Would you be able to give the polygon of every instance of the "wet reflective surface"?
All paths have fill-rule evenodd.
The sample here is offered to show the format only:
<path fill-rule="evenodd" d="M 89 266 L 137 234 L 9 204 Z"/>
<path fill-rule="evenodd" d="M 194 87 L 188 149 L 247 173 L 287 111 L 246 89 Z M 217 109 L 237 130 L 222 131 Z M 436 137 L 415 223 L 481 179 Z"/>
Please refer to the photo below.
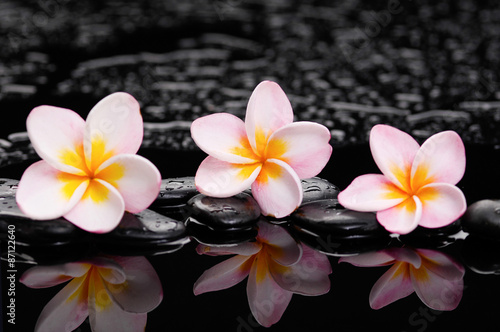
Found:
<path fill-rule="evenodd" d="M 108 332 L 146 323 L 146 331 L 259 331 L 357 331 L 361 330 L 408 331 L 491 330 L 497 327 L 500 292 L 500 244 L 497 206 L 500 195 L 500 158 L 498 122 L 500 118 L 499 69 L 499 5 L 491 1 L 339 1 L 181 1 L 10 1 L 0 3 L 0 109 L 12 118 L 0 120 L 0 179 L 0 207 L 2 314 L 4 331 L 33 331 L 40 316 L 47 325 L 50 308 L 59 330 L 91 331 L 91 325 Z M 126 216 L 115 232 L 100 236 L 86 234 L 62 219 L 37 223 L 20 217 L 14 200 L 15 182 L 36 158 L 25 131 L 25 117 L 34 106 L 46 104 L 70 108 L 85 116 L 90 107 L 107 94 L 120 90 L 129 92 L 140 102 L 145 124 L 145 136 L 140 154 L 152 160 L 164 177 L 159 198 L 145 213 Z M 263 220 L 250 202 L 244 215 L 234 202 L 207 202 L 213 213 L 232 213 L 230 227 L 193 203 L 202 202 L 191 181 L 203 157 L 188 135 L 193 118 L 223 111 L 243 117 L 250 92 L 263 79 L 275 79 L 289 96 L 298 120 L 319 121 L 331 130 L 334 152 L 321 177 L 303 182 L 305 204 L 291 218 Z M 460 221 L 440 230 L 419 229 L 397 239 L 376 228 L 371 215 L 356 216 L 335 204 L 336 193 L 359 175 L 378 171 L 366 143 L 368 130 L 376 123 L 387 123 L 410 133 L 420 142 L 439 130 L 457 130 L 466 144 L 467 169 L 459 185 L 470 205 L 483 199 Z M 256 269 L 230 287 L 194 295 L 193 287 L 204 273 L 232 257 L 209 255 L 211 250 L 249 257 Z M 254 251 L 259 239 L 259 223 L 264 223 L 287 239 L 290 261 L 266 250 Z M 86 306 L 65 306 L 60 294 L 77 283 L 81 286 L 72 299 L 87 299 Z M 280 308 L 282 315 L 270 328 L 261 327 L 254 317 L 270 316 Z M 279 285 L 267 293 L 269 284 L 255 282 L 251 292 L 247 288 L 250 278 L 266 280 L 267 271 Z M 39 283 L 28 281 L 39 269 L 58 281 Z M 286 251 L 277 240 L 274 250 L 287 257 Z M 249 294 L 257 294 L 258 303 L 249 304 Z M 397 282 L 384 282 L 391 270 Z M 11 235 L 15 235 L 15 248 L 8 247 Z M 16 325 L 7 323 L 14 316 Z"/>

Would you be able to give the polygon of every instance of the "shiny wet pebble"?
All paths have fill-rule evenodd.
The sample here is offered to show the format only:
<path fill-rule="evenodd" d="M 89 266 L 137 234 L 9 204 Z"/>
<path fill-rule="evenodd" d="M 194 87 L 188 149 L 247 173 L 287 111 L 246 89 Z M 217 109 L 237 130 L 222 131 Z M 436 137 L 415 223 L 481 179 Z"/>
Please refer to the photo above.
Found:
<path fill-rule="evenodd" d="M 216 198 L 207 196 L 200 194 L 190 199 L 188 203 L 188 207 L 191 213 L 191 217 L 215 230 L 237 230 L 253 226 L 261 214 L 260 208 L 257 202 L 249 195 L 245 193 L 241 193 L 234 196 L 226 198 Z"/>
<path fill-rule="evenodd" d="M 388 233 L 378 222 L 374 213 L 352 211 L 344 208 L 340 205 L 336 199 L 328 199 L 308 203 L 301 206 L 291 216 L 291 222 L 301 228 L 317 234 L 320 233 L 329 233 L 333 238 L 342 239 L 352 239 L 356 238 L 361 239 L 375 238 L 388 235 Z"/>
<path fill-rule="evenodd" d="M 194 179 L 194 177 L 177 177 L 173 178 L 162 179 L 161 184 L 160 191 L 158 197 L 152 204 L 152 206 L 173 206 L 177 205 L 186 204 L 188 200 L 199 193 L 196 189 Z"/>
<path fill-rule="evenodd" d="M 462 225 L 465 231 L 471 234 L 500 241 L 500 200 L 485 199 L 485 200 L 478 201 L 470 205 L 462 218 Z"/>
<path fill-rule="evenodd" d="M 458 233 L 462 230 L 461 221 L 457 219 L 456 221 L 446 226 L 438 228 L 427 228 L 419 226 L 414 230 L 408 234 L 400 235 L 399 238 L 403 243 L 421 248 L 424 247 L 433 248 L 442 247 L 450 244 L 455 242 L 455 238 L 452 236 Z"/>
<path fill-rule="evenodd" d="M 340 192 L 339 188 L 331 183 L 327 180 L 317 177 L 312 178 L 300 180 L 303 188 L 303 197 L 302 204 L 305 204 L 314 201 L 337 198 L 339 192 Z"/>

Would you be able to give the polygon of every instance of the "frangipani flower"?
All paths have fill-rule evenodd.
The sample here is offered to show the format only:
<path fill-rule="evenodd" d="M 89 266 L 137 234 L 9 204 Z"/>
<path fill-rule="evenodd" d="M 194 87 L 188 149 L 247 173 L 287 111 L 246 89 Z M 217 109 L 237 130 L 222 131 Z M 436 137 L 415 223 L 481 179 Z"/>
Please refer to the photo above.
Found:
<path fill-rule="evenodd" d="M 391 303 L 407 296 L 415 292 L 422 301 L 430 308 L 442 311 L 452 310 L 456 308 L 461 300 L 463 292 L 463 278 L 465 271 L 462 265 L 449 256 L 441 252 L 427 249 L 393 248 L 375 252 L 365 253 L 355 256 L 339 258 L 339 262 L 347 262 L 359 267 L 371 267 L 393 265 L 374 285 L 369 296 L 370 306 L 374 309 L 379 309 Z"/>
<path fill-rule="evenodd" d="M 331 136 L 329 130 L 320 124 L 309 122 L 293 122 L 293 112 L 289 101 L 282 89 L 274 82 L 264 81 L 257 86 L 250 97 L 247 108 L 245 122 L 233 115 L 221 113 L 202 117 L 194 121 L 191 127 L 192 138 L 201 149 L 209 155 L 200 165 L 195 178 L 196 187 L 203 194 L 214 197 L 229 197 L 245 190 L 251 186 L 253 195 L 259 204 L 263 214 L 279 218 L 289 215 L 301 204 L 303 194 L 300 179 L 316 176 L 325 166 L 331 155 L 332 147 L 328 144 Z"/>
<path fill-rule="evenodd" d="M 140 212 L 149 206 L 159 193 L 162 178 L 157 168 L 148 160 L 135 154 L 141 145 L 143 136 L 143 124 L 138 103 L 130 94 L 119 92 L 107 96 L 94 106 L 85 121 L 76 113 L 68 109 L 50 106 L 39 106 L 32 110 L 27 119 L 27 131 L 34 149 L 43 160 L 37 162 L 26 169 L 20 181 L 16 197 L 20 209 L 29 217 L 35 219 L 53 219 L 63 216 L 78 227 L 91 232 L 101 233 L 110 231 L 117 226 L 126 210 L 132 213 Z"/>
<path fill-rule="evenodd" d="M 389 232 L 404 234 L 408 233 L 415 229 L 418 225 L 429 228 L 436 228 L 446 226 L 460 217 L 466 210 L 466 200 L 461 190 L 455 186 L 465 173 L 465 149 L 462 141 L 458 134 L 452 131 L 441 132 L 432 136 L 420 146 L 411 136 L 395 128 L 385 125 L 377 125 L 372 128 L 370 135 L 370 146 L 373 157 L 383 175 L 375 174 L 370 174 L 359 176 L 343 191 L 338 195 L 339 202 L 345 207 L 349 209 L 366 212 L 372 212 L 377 211 L 377 219 Z"/>
<path fill-rule="evenodd" d="M 211 247 L 200 244 L 197 248 L 198 253 L 215 256 L 235 254 L 236 255 L 224 261 L 205 271 L 196 282 L 194 286 L 194 294 L 198 295 L 207 292 L 220 290 L 229 288 L 239 283 L 248 276 L 247 289 L 248 302 L 252 313 L 259 324 L 268 327 L 279 321 L 290 301 L 293 293 L 313 296 L 327 293 L 330 288 L 330 281 L 328 275 L 332 272 L 330 263 L 326 256 L 304 245 L 298 244 L 282 227 L 264 222 L 258 222 L 259 229 L 256 242 L 248 242 L 229 247 Z"/>
<path fill-rule="evenodd" d="M 35 331 L 73 331 L 89 316 L 92 331 L 144 331 L 147 319 L 147 313 L 157 307 L 163 299 L 163 293 L 161 283 L 154 269 L 145 257 L 133 257 L 103 256 L 83 261 L 50 266 L 37 266 L 29 269 L 22 275 L 20 282 L 31 288 L 42 288 L 51 287 L 69 281 L 47 304 L 42 311 L 36 324 Z"/>

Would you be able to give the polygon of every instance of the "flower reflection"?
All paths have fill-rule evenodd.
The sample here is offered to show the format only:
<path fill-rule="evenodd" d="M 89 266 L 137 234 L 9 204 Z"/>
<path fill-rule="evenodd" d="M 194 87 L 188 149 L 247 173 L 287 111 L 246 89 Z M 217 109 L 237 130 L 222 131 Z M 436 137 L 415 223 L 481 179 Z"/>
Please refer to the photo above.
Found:
<path fill-rule="evenodd" d="M 459 135 L 452 131 L 441 132 L 432 136 L 420 146 L 410 135 L 395 128 L 385 125 L 377 125 L 372 128 L 370 135 L 370 147 L 374 160 L 383 174 L 368 174 L 357 177 L 338 197 L 340 203 L 347 208 L 358 211 L 377 212 L 377 220 L 389 231 L 394 233 L 405 234 L 414 230 L 418 225 L 429 228 L 436 228 L 446 226 L 459 218 L 467 209 L 465 197 L 461 190 L 455 186 L 464 175 L 466 162 L 464 145 Z"/>
<path fill-rule="evenodd" d="M 268 327 L 278 322 L 288 305 L 294 293 L 313 296 L 327 293 L 330 288 L 330 281 L 328 276 L 331 272 L 331 266 L 326 255 L 322 254 L 296 242 L 284 228 L 261 221 L 258 225 L 258 235 L 255 242 L 245 242 L 235 246 L 217 247 L 201 245 L 197 247 L 197 253 L 215 256 L 237 254 L 205 271 L 196 282 L 194 286 L 194 295 L 225 289 L 236 285 L 248 276 L 247 289 L 248 302 L 252 313 L 259 324 Z"/>
<path fill-rule="evenodd" d="M 204 195 L 216 197 L 229 197 L 252 187 L 252 194 L 260 206 L 263 214 L 279 218 L 289 215 L 301 204 L 303 194 L 300 179 L 309 178 L 317 175 L 329 160 L 332 150 L 329 144 L 330 132 L 325 126 L 316 123 L 304 121 L 293 123 L 293 110 L 287 97 L 278 84 L 270 81 L 263 81 L 255 88 L 249 100 L 246 113 L 245 122 L 233 115 L 223 113 L 206 116 L 195 120 L 191 127 L 192 138 L 200 148 L 209 155 L 200 165 L 195 177 L 196 187 Z"/>
<path fill-rule="evenodd" d="M 373 286 L 369 296 L 370 306 L 374 309 L 379 309 L 397 300 L 405 297 L 415 292 L 425 305 L 433 309 L 444 311 L 455 309 L 461 300 L 464 286 L 463 279 L 465 271 L 462 265 L 447 254 L 438 251 L 426 249 L 415 249 L 405 247 L 385 249 L 380 251 L 365 253 L 356 256 L 340 258 L 339 262 L 347 262 L 356 266 L 369 267 L 393 265 Z"/>
<path fill-rule="evenodd" d="M 92 331 L 144 331 L 147 319 L 147 313 L 157 307 L 162 300 L 163 294 L 161 283 L 155 270 L 145 257 L 98 256 L 88 260 L 50 266 L 37 266 L 29 269 L 22 275 L 20 282 L 31 288 L 42 288 L 51 287 L 69 281 L 71 281 L 50 300 L 42 311 L 36 324 L 35 331 L 71 331 L 79 327 L 88 315 Z"/>
<path fill-rule="evenodd" d="M 105 97 L 90 111 L 85 122 L 77 113 L 67 109 L 50 106 L 39 106 L 32 110 L 27 119 L 26 125 L 30 140 L 37 153 L 43 160 L 36 162 L 26 169 L 20 181 L 16 196 L 18 205 L 27 216 L 33 219 L 54 219 L 63 216 L 78 227 L 90 232 L 100 233 L 109 232 L 117 226 L 126 210 L 134 214 L 145 209 L 157 198 L 161 182 L 161 176 L 157 168 L 148 160 L 136 154 L 142 142 L 143 136 L 143 124 L 138 102 L 128 93 L 118 92 Z"/>

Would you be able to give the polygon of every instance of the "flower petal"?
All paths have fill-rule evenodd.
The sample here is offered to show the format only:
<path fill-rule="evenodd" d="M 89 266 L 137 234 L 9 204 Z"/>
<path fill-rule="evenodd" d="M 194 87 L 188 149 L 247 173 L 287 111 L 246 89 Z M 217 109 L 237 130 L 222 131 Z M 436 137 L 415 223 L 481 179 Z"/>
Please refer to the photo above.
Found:
<path fill-rule="evenodd" d="M 198 254 L 203 254 L 211 256 L 228 255 L 236 254 L 237 255 L 249 256 L 253 255 L 257 253 L 261 250 L 262 246 L 260 242 L 244 242 L 235 245 L 207 246 L 208 245 L 199 244 L 196 249 Z"/>
<path fill-rule="evenodd" d="M 251 268 L 247 285 L 247 295 L 249 304 L 251 311 L 257 322 L 263 326 L 268 327 L 278 322 L 286 309 L 292 297 L 293 293 L 281 288 L 274 280 L 268 269 L 267 260 L 265 256 L 258 256 Z M 260 262 L 256 260 L 261 260 Z"/>
<path fill-rule="evenodd" d="M 449 310 L 454 310 L 458 305 L 462 298 L 464 286 L 463 279 L 448 280 L 442 277 L 428 269 L 424 265 L 419 269 L 411 268 L 411 278 L 415 291 L 420 299 L 430 308 L 442 311 Z"/>
<path fill-rule="evenodd" d="M 411 281 L 410 272 L 410 264 L 403 262 L 397 262 L 386 272 L 379 278 L 372 288 L 369 297 L 370 305 L 372 309 L 379 309 L 385 306 L 409 295 L 414 292 L 413 286 Z"/>
<path fill-rule="evenodd" d="M 303 195 L 301 182 L 299 178 L 292 168 L 281 160 L 273 159 L 267 159 L 257 179 L 252 185 L 252 193 L 254 197 L 259 204 L 263 215 L 273 216 L 279 218 L 287 216 L 293 212 L 301 203 Z"/>
<path fill-rule="evenodd" d="M 346 189 L 339 193 L 338 198 L 340 204 L 346 208 L 357 211 L 368 212 L 381 211 L 396 206 L 405 200 L 408 196 L 408 194 L 395 185 L 383 175 L 379 174 L 368 174 L 356 177 Z"/>
<path fill-rule="evenodd" d="M 223 113 L 219 113 L 202 117 L 195 120 L 191 126 L 191 135 L 196 144 L 207 154 L 222 161 L 233 163 L 254 163 L 258 158 L 252 149 L 248 140 L 244 122 L 239 118 L 231 114 Z"/>
<path fill-rule="evenodd" d="M 111 156 L 124 153 L 135 154 L 138 150 L 142 142 L 143 136 L 143 122 L 138 102 L 130 94 L 123 92 L 116 92 L 104 98 L 95 105 L 89 113 L 86 121 L 84 141 L 84 151 L 88 168 L 95 170 L 100 164 Z"/>
<path fill-rule="evenodd" d="M 257 240 L 260 242 L 265 243 L 267 252 L 271 257 L 275 261 L 281 265 L 287 266 L 292 265 L 298 262 L 302 255 L 302 248 L 282 226 L 274 225 L 267 222 L 259 221 L 258 224 L 258 233 Z"/>
<path fill-rule="evenodd" d="M 300 178 L 309 178 L 318 175 L 325 166 L 330 158 L 333 149 L 329 143 L 331 137 L 330 132 L 325 126 L 311 122 L 296 122 L 284 126 L 275 131 L 269 139 L 265 152 L 267 158 L 279 159 L 291 166 Z"/>
<path fill-rule="evenodd" d="M 61 331 L 72 331 L 78 328 L 88 315 L 88 293 L 86 275 L 73 279 L 48 302 L 43 309 L 38 319 L 34 330 L 42 332 Z"/>
<path fill-rule="evenodd" d="M 86 168 L 83 152 L 83 146 L 85 122 L 78 114 L 68 109 L 50 106 L 40 106 L 33 109 L 28 116 L 26 124 L 30 140 L 34 148 L 38 155 L 53 167 L 61 171 L 69 173 L 83 175 Z"/>
<path fill-rule="evenodd" d="M 139 314 L 126 312 L 117 302 L 107 289 L 102 278 L 98 274 L 97 270 L 92 270 L 91 274 L 88 278 L 88 308 L 90 324 L 92 331 L 144 331 L 148 314 L 143 313 Z"/>
<path fill-rule="evenodd" d="M 412 164 L 416 154 L 419 149 L 419 144 L 408 134 L 396 128 L 386 125 L 375 125 L 372 129 L 370 135 L 370 148 L 375 162 L 383 174 L 391 181 L 406 192 L 411 192 L 410 187 L 410 176 Z"/>
<path fill-rule="evenodd" d="M 260 163 L 250 164 L 233 164 L 219 160 L 209 156 L 200 165 L 195 176 L 195 182 L 197 190 L 201 193 L 213 197 L 229 197 L 237 194 L 249 188 L 261 171 L 261 167 Z"/>
<path fill-rule="evenodd" d="M 330 289 L 330 280 L 328 275 L 332 272 L 331 265 L 326 255 L 303 245 L 303 255 L 298 263 L 291 266 L 285 267 L 269 259 L 269 269 L 274 279 L 279 286 L 284 289 L 294 293 L 311 296 L 321 295 L 327 293 Z"/>
<path fill-rule="evenodd" d="M 45 288 L 57 285 L 67 281 L 73 278 L 83 276 L 89 269 L 91 264 L 80 263 L 74 262 L 76 263 L 69 263 L 57 265 L 45 266 L 37 266 L 30 268 L 24 272 L 19 281 L 28 287 L 33 288 Z"/>
<path fill-rule="evenodd" d="M 421 188 L 417 193 L 422 203 L 422 216 L 419 222 L 419 225 L 430 228 L 436 228 L 445 226 L 457 220 L 466 210 L 467 206 L 465 197 L 461 190 L 453 185 L 445 183 L 437 183 L 433 184 L 429 184 Z"/>
<path fill-rule="evenodd" d="M 123 269 L 126 275 L 126 282 L 118 284 L 107 283 L 106 286 L 108 292 L 125 311 L 135 313 L 146 313 L 151 311 L 159 305 L 163 298 L 163 292 L 161 282 L 154 268 L 145 257 L 141 256 L 137 257 L 126 257 L 115 256 L 110 257 L 117 262 Z"/>
<path fill-rule="evenodd" d="M 401 234 L 407 234 L 416 228 L 421 218 L 422 212 L 422 204 L 417 196 L 412 196 L 394 207 L 381 211 L 377 212 L 377 219 L 382 226 L 386 228 L 389 232 Z"/>
<path fill-rule="evenodd" d="M 282 89 L 277 83 L 269 81 L 263 81 L 255 88 L 249 100 L 246 111 L 245 124 L 246 130 L 250 144 L 254 150 L 262 156 L 267 141 L 273 132 L 282 127 L 293 122 L 293 111 L 290 102 Z"/>
<path fill-rule="evenodd" d="M 459 182 L 464 175 L 466 163 L 465 148 L 460 136 L 455 131 L 444 131 L 432 136 L 424 142 L 415 157 L 411 171 L 412 181 L 412 187 L 415 190 L 431 182 L 441 182 L 448 183 L 453 185 Z"/>
<path fill-rule="evenodd" d="M 132 213 L 137 213 L 147 208 L 158 196 L 161 184 L 161 175 L 155 165 L 145 158 L 141 156 L 129 154 L 121 154 L 110 158 L 101 165 L 96 172 L 95 176 L 110 184 L 117 189 L 123 198 L 126 210 Z"/>
<path fill-rule="evenodd" d="M 124 213 L 125 204 L 119 192 L 111 185 L 99 179 L 93 179 L 90 183 L 82 198 L 75 207 L 63 216 L 77 226 L 89 232 L 99 233 L 103 233 L 111 231 L 119 224 Z"/>
<path fill-rule="evenodd" d="M 193 289 L 194 294 L 197 295 L 208 292 L 220 290 L 229 288 L 237 284 L 247 277 L 250 271 L 252 263 L 254 262 L 254 256 L 249 256 L 237 255 L 226 260 L 205 271 L 198 279 L 195 283 Z"/>
<path fill-rule="evenodd" d="M 61 172 L 53 167 L 43 160 L 31 164 L 23 174 L 19 183 L 16 195 L 16 200 L 19 207 L 27 216 L 33 219 L 54 219 L 62 216 L 69 212 L 78 202 L 83 195 L 88 185 L 88 180 L 84 177 Z"/>

